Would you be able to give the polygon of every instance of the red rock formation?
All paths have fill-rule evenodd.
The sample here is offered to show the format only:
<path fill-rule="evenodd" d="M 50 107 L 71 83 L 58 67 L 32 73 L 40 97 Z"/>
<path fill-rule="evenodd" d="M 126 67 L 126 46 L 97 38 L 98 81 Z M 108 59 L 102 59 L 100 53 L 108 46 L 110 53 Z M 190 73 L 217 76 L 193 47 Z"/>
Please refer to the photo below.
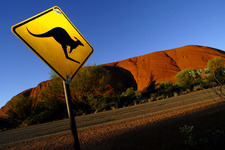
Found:
<path fill-rule="evenodd" d="M 155 52 L 140 56 L 131 58 L 124 60 L 107 64 L 104 65 L 106 69 L 112 71 L 113 77 L 116 82 L 121 82 L 124 88 L 132 86 L 136 89 L 141 90 L 145 89 L 147 87 L 150 80 L 151 72 L 154 76 L 154 79 L 159 82 L 162 81 L 174 81 L 174 76 L 181 70 L 189 68 L 202 69 L 206 66 L 208 61 L 214 57 L 220 57 L 218 56 L 225 57 L 225 52 L 220 50 L 203 46 L 189 45 L 186 46 L 169 50 Z M 35 88 L 30 89 L 23 92 L 17 95 L 33 96 L 40 97 L 40 92 L 43 87 L 48 87 L 49 81 L 44 81 Z M 0 111 L 0 116 L 4 115 L 7 110 L 7 103 Z"/>
<path fill-rule="evenodd" d="M 150 80 L 150 77 L 151 73 L 152 73 L 157 81 L 174 81 L 174 76 L 181 70 L 187 69 L 188 68 L 203 69 L 207 64 L 208 60 L 212 59 L 214 57 L 225 57 L 225 53 L 223 51 L 209 47 L 192 45 L 187 45 L 189 46 L 186 46 L 169 50 L 155 52 L 148 54 L 136 57 L 131 58 L 117 62 L 106 64 L 106 66 L 110 66 L 119 67 L 123 68 L 131 72 L 137 84 L 137 88 L 138 90 L 142 90 L 147 87 Z"/>

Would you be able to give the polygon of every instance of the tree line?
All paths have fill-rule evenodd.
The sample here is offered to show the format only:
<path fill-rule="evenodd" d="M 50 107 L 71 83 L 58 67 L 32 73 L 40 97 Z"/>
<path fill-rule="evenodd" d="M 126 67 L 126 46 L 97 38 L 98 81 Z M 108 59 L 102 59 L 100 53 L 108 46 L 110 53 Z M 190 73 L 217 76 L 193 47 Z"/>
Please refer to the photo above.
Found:
<path fill-rule="evenodd" d="M 190 92 L 223 85 L 225 82 L 225 78 L 224 76 L 225 72 L 224 61 L 222 57 L 217 57 L 208 61 L 206 68 L 203 70 L 189 69 L 181 70 L 175 77 L 176 82 L 165 81 L 159 83 L 154 80 L 154 74 L 150 74 L 150 81 L 147 87 L 143 91 L 139 91 L 131 87 L 125 91 L 121 91 L 121 84 L 113 81 L 111 73 L 109 70 L 105 69 L 103 65 L 94 65 L 82 68 L 77 74 L 70 84 L 70 88 L 73 106 L 74 115 L 78 116 L 100 112 L 129 106 L 147 102 L 150 102 Z M 55 74 L 51 72 L 51 81 L 48 86 L 41 91 L 40 97 L 26 97 L 22 95 L 18 96 L 12 101 L 9 102 L 9 109 L 7 112 L 8 117 L 0 117 L 0 130 L 6 130 L 14 128 L 27 126 L 67 118 L 67 114 L 62 79 Z"/>

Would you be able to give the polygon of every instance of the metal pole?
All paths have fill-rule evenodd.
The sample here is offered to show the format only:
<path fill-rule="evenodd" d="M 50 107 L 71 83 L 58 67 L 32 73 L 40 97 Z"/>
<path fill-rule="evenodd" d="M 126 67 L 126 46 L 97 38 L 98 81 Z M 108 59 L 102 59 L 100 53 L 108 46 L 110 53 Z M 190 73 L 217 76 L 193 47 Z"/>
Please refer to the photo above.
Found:
<path fill-rule="evenodd" d="M 67 107 L 68 114 L 70 121 L 71 131 L 74 141 L 74 150 L 80 150 L 80 145 L 78 137 L 76 124 L 73 110 L 72 105 L 71 96 L 69 86 L 69 84 L 64 81 L 63 82 L 64 89 L 65 95 L 65 96 Z"/>

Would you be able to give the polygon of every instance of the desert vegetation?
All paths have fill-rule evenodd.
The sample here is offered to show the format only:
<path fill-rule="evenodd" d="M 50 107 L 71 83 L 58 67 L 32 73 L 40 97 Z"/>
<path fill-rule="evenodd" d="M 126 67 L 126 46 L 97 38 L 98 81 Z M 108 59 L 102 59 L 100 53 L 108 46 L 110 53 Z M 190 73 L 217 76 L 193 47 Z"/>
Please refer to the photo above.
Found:
<path fill-rule="evenodd" d="M 225 82 L 225 68 L 223 65 L 223 58 L 217 57 L 209 61 L 208 62 L 206 67 L 203 71 L 191 68 L 182 70 L 175 76 L 176 81 L 175 83 L 168 81 L 160 82 L 154 81 L 154 74 L 149 75 L 150 81 L 147 87 L 142 91 L 135 90 L 135 87 L 130 87 L 123 91 L 121 89 L 121 84 L 113 81 L 110 70 L 105 69 L 103 65 L 94 65 L 82 68 L 72 81 L 70 87 L 74 111 L 75 115 L 78 116 L 125 107 L 142 103 L 154 101 L 183 94 L 208 88 L 212 88 L 212 90 L 217 86 L 221 87 Z M 51 72 L 51 81 L 48 86 L 42 90 L 39 97 L 33 97 L 17 96 L 14 101 L 9 101 L 9 109 L 7 113 L 8 117 L 0 117 L 0 130 L 6 130 L 14 128 L 21 127 L 62 119 L 67 117 L 67 115 L 62 79 L 55 74 Z M 223 97 L 223 93 L 221 89 L 220 96 Z"/>
<path fill-rule="evenodd" d="M 183 134 L 184 140 L 184 144 L 188 147 L 192 149 L 203 149 L 201 148 L 208 149 L 223 149 L 224 147 L 225 134 L 224 130 L 218 129 L 213 129 L 204 130 L 199 133 L 200 132 L 194 129 L 196 128 L 192 125 L 185 125 L 179 128 L 181 133 Z"/>

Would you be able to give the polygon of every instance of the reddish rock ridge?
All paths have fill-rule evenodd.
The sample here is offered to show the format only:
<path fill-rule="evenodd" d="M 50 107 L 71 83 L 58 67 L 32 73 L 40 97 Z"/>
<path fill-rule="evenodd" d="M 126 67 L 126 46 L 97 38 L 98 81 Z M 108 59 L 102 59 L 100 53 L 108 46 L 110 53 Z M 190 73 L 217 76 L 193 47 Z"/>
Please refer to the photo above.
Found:
<path fill-rule="evenodd" d="M 42 81 L 44 82 L 39 83 L 37 87 L 31 88 L 20 93 L 12 98 L 10 101 L 14 101 L 17 96 L 22 95 L 26 97 L 36 96 L 37 97 L 39 96 L 42 88 L 44 87 L 48 87 L 50 80 L 46 81 Z M 0 111 L 0 117 L 3 116 L 7 116 L 5 113 L 7 112 L 9 107 L 7 106 L 10 104 L 6 103 L 6 105 L 1 108 Z"/>
<path fill-rule="evenodd" d="M 203 46 L 192 45 L 188 45 L 183 47 L 167 50 L 155 52 L 140 56 L 131 58 L 124 60 L 112 63 L 104 64 L 105 68 L 112 71 L 112 75 L 116 82 L 121 82 L 124 87 L 124 89 L 131 86 L 138 90 L 142 90 L 147 87 L 150 80 L 151 72 L 154 76 L 154 79 L 159 82 L 162 81 L 174 81 L 174 76 L 181 70 L 189 68 L 202 69 L 206 67 L 208 60 L 212 59 L 212 58 L 220 56 L 224 58 L 225 56 L 225 52 L 217 49 Z M 40 83 L 37 87 L 29 89 L 17 95 L 22 95 L 30 97 L 30 96 L 34 96 L 38 97 L 42 88 L 44 87 L 48 87 L 50 81 L 45 81 Z M 5 106 L 0 109 L 0 116 L 4 116 L 8 108 L 8 102 Z M 14 96 L 11 100 L 15 99 Z"/>
<path fill-rule="evenodd" d="M 140 56 L 131 58 L 124 60 L 107 64 L 104 65 L 109 66 L 120 67 L 127 70 L 133 75 L 133 77 L 137 84 L 137 89 L 139 90 L 143 90 L 148 84 L 150 80 L 150 77 L 151 73 L 153 74 L 155 78 L 153 78 L 159 82 L 162 81 L 174 81 L 174 76 L 180 71 L 189 68 L 202 69 L 206 67 L 208 60 L 212 59 L 214 57 L 225 57 L 225 52 L 224 52 L 220 50 L 208 47 L 202 46 L 193 45 L 189 45 L 187 46 L 186 46 L 169 50 L 155 52 Z"/>

